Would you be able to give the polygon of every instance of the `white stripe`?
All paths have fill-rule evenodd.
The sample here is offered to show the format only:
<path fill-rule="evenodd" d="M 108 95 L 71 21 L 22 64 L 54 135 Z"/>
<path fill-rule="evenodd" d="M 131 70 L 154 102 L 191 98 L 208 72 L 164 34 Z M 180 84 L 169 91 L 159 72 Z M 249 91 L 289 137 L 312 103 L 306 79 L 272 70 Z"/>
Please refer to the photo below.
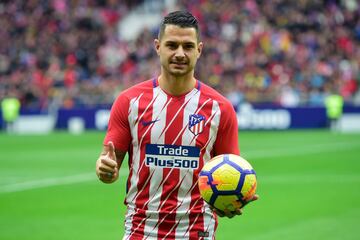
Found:
<path fill-rule="evenodd" d="M 193 90 L 193 91 L 186 95 L 185 100 L 181 107 L 179 109 L 175 114 L 173 118 L 167 126 L 165 130 L 161 131 L 160 132 L 161 129 L 157 130 L 159 131 L 154 131 L 155 136 L 161 137 L 164 138 L 166 132 L 179 113 L 188 106 L 190 101 L 195 95 L 199 95 L 200 92 L 197 90 Z M 172 168 L 165 179 L 162 179 L 162 183 L 163 184 L 159 185 L 160 181 L 154 184 L 158 186 L 154 188 L 156 195 L 153 196 L 155 197 L 150 197 L 148 201 L 156 201 L 152 199 L 154 198 L 159 200 L 156 200 L 157 204 L 159 204 L 161 199 L 162 189 L 162 185 L 166 182 L 169 177 L 171 177 L 171 172 L 175 169 L 173 168 Z M 153 234 L 154 230 L 157 234 L 159 224 L 164 221 L 165 217 L 160 220 L 157 215 L 157 221 L 158 221 L 157 225 L 152 228 L 157 228 L 153 230 L 149 228 L 149 233 Z M 178 135 L 172 143 L 173 144 L 175 143 L 183 131 L 180 131 Z M 174 187 L 173 191 L 177 189 L 180 186 L 178 185 Z M 155 211 L 157 212 L 159 208 L 160 207 L 161 208 L 162 206 L 159 206 L 158 207 Z M 159 141 L 155 141 L 157 142 L 151 142 L 154 143 L 160 143 Z M 162 139 L 161 143 L 165 143 Z M 167 199 L 165 199 L 163 203 L 165 203 Z M 181 184 L 181 181 L 179 181 L 178 184 Z M 165 128 L 166 123 L 165 121 L 164 126 Z M 167 196 L 170 197 L 171 193 Z M 148 235 L 147 234 L 146 238 L 150 236 Z M 158 135 L 161 132 L 162 133 L 158 136 Z M 186 123 L 188 122 L 185 119 Z M 163 177 L 162 174 L 161 177 Z M 156 223 L 155 220 L 154 223 Z M 196 105 L 197 107 L 197 102 Z M 183 130 L 185 129 L 184 127 Z M 152 136 L 153 138 L 153 133 Z M 152 220 L 154 219 L 153 217 Z"/>
<path fill-rule="evenodd" d="M 179 188 L 177 199 L 177 206 L 178 206 L 176 219 L 180 219 L 177 221 L 180 221 L 177 226 L 175 233 L 176 239 L 181 238 L 189 238 L 189 234 L 188 231 L 184 237 L 184 234 L 187 229 L 189 225 L 189 217 L 187 213 L 186 216 L 182 216 L 184 212 L 188 211 L 191 201 L 191 192 L 188 191 L 193 187 L 193 170 L 189 171 L 190 170 L 182 170 L 179 175 L 179 179 L 183 179 L 183 180 Z M 195 146 L 196 141 L 190 143 L 193 138 L 193 134 L 188 128 L 189 120 L 189 116 L 194 113 L 197 109 L 199 104 L 200 98 L 200 90 L 195 93 L 185 97 L 185 102 L 189 102 L 184 110 L 183 116 L 183 129 L 186 128 L 182 135 L 181 145 Z"/>
<path fill-rule="evenodd" d="M 155 129 L 151 136 L 152 143 L 159 143 L 157 144 L 165 143 L 165 134 L 168 129 L 172 123 L 183 109 L 188 105 L 189 101 L 193 95 L 199 92 L 197 91 L 193 91 L 187 95 L 184 102 L 172 119 L 169 124 L 166 124 L 166 113 L 164 110 L 164 120 L 163 124 L 159 129 Z M 157 213 L 158 209 L 162 207 L 162 205 L 160 206 L 162 191 L 162 187 L 169 177 L 171 177 L 171 173 L 174 169 L 173 167 L 167 175 L 165 179 L 163 179 L 163 169 L 156 169 L 162 172 L 157 176 L 159 177 L 158 181 L 153 181 L 155 187 L 150 187 L 154 193 L 153 197 L 150 193 L 149 198 L 149 203 L 154 202 L 157 208 L 152 209 Z M 154 233 L 157 233 L 159 225 L 164 221 L 166 216 L 165 215 L 163 219 L 159 220 L 157 216 L 152 215 L 151 221 L 153 224 L 148 224 L 150 229 L 146 229 L 148 232 L 146 238 L 150 236 L 150 232 L 154 237 Z M 177 187 L 176 185 L 173 189 L 174 192 L 178 188 L 182 181 L 179 181 Z M 163 204 L 165 204 L 168 197 L 170 197 L 172 192 L 168 194 L 167 199 L 164 199 Z M 165 93 L 163 97 L 168 97 Z M 151 230 L 150 226 L 152 225 L 153 227 Z M 171 143 L 174 144 L 175 140 Z M 161 181 L 163 183 L 160 185 Z M 153 221 L 155 219 L 158 221 Z"/>
<path fill-rule="evenodd" d="M 128 240 L 132 235 L 134 233 L 140 228 L 143 223 L 143 222 L 147 220 L 148 216 L 147 218 L 143 218 L 141 221 L 133 231 L 130 230 L 132 229 L 127 227 L 131 227 L 131 225 L 127 226 L 127 225 L 125 225 L 125 235 L 123 239 L 124 239 Z M 135 212 L 133 209 L 129 211 L 132 212 L 130 213 L 135 214 Z M 126 224 L 129 224 L 127 222 L 126 222 Z M 133 216 L 132 214 L 131 216 Z"/>
<path fill-rule="evenodd" d="M 203 131 L 204 124 L 204 121 L 201 121 L 200 126 L 199 134 L 200 133 Z"/>
<path fill-rule="evenodd" d="M 207 232 L 214 234 L 215 230 L 215 224 L 217 216 L 215 214 L 208 206 L 206 209 L 205 207 L 205 212 L 206 218 L 204 215 L 204 219 L 209 219 L 210 224 L 207 225 L 206 226 L 204 222 L 204 227 L 205 227 L 204 231 Z M 212 239 L 214 239 L 214 235 L 210 236 L 208 236 Z"/>
<path fill-rule="evenodd" d="M 132 111 L 133 109 L 137 110 L 137 108 L 134 108 L 134 103 L 137 103 L 140 98 L 141 98 L 144 93 L 141 93 L 139 96 L 131 100 L 129 104 L 128 114 L 129 116 L 132 115 Z M 137 112 L 136 115 L 137 117 Z"/>
<path fill-rule="evenodd" d="M 128 119 L 132 137 L 133 141 L 132 143 L 133 147 L 133 155 L 131 160 L 130 160 L 132 164 L 130 170 L 131 174 L 129 190 L 126 197 L 126 201 L 128 205 L 132 204 L 131 200 L 137 192 L 137 183 L 139 179 L 137 174 L 137 170 L 139 165 L 139 160 L 140 156 L 138 147 L 134 141 L 138 139 L 138 130 L 137 132 L 139 122 L 135 122 L 138 117 L 139 102 L 141 97 L 137 97 L 139 98 L 131 99 L 130 104 L 131 109 L 129 111 Z M 130 231 L 132 227 L 132 219 L 134 212 L 131 211 L 129 207 L 128 207 L 126 216 L 125 221 L 125 232 Z"/>
<path fill-rule="evenodd" d="M 210 139 L 209 143 L 206 147 L 206 149 L 203 157 L 204 163 L 205 163 L 211 159 L 211 155 L 210 154 L 213 148 L 214 143 L 217 135 L 217 131 L 219 127 L 220 121 L 221 112 L 220 109 L 218 102 L 214 100 L 213 103 L 212 110 L 212 114 L 210 115 L 214 116 L 211 121 L 211 125 L 209 135 L 209 139 Z M 208 229 L 210 231 L 208 232 L 213 232 L 215 228 L 215 220 L 212 216 L 212 212 L 208 205 L 204 202 L 203 208 L 205 209 L 204 220 L 204 227 Z"/>
<path fill-rule="evenodd" d="M 166 95 L 162 94 L 159 87 L 155 88 L 153 88 L 153 96 L 155 96 L 155 100 L 158 102 L 153 108 L 152 120 L 160 120 L 156 122 L 166 121 L 166 106 L 170 104 L 171 100 L 171 98 L 167 103 L 166 102 L 166 98 L 167 99 Z M 138 190 L 137 191 L 137 192 L 128 203 L 130 205 L 130 209 L 136 209 L 135 203 L 137 198 L 142 192 L 146 187 L 148 182 L 153 182 L 151 181 L 150 181 L 154 173 L 154 169 L 150 169 L 150 172 L 148 177 L 144 184 L 142 189 Z M 133 139 L 134 143 L 133 144 L 137 146 L 138 150 L 137 155 L 132 159 L 137 159 L 137 160 L 139 164 L 140 158 L 140 149 L 142 145 L 143 140 L 149 130 L 152 130 L 154 124 L 150 124 L 146 130 L 141 138 L 139 143 L 138 144 L 137 139 Z M 139 168 L 138 164 L 137 163 L 136 175 L 139 176 L 143 167 L 145 166 L 145 162 L 144 160 Z M 165 116 L 160 119 L 160 115 L 164 113 L 165 111 Z M 155 110 L 158 114 L 154 114 L 154 109 L 154 108 L 159 110 L 157 111 Z M 128 217 L 127 219 L 132 219 L 132 217 Z M 131 228 L 126 230 L 128 231 L 132 230 L 131 229 Z M 131 227 L 131 226 L 131 223 L 127 225 Z M 165 103 L 167 104 L 164 106 L 161 104 L 165 104 Z M 134 233 L 132 232 L 129 236 L 130 236 Z M 149 214 L 147 217 L 149 218 Z M 157 125 L 160 123 L 156 124 Z M 148 203 L 147 201 L 146 204 Z"/>
<path fill-rule="evenodd" d="M 133 144 L 134 148 L 133 153 L 133 159 L 131 159 L 137 163 L 133 164 L 133 168 L 132 169 L 137 177 L 135 182 L 130 181 L 132 185 L 137 186 L 137 185 L 139 178 L 139 173 L 144 166 L 145 165 L 145 161 L 142 162 L 141 166 L 139 166 L 140 161 L 141 149 L 142 143 L 144 138 L 150 130 L 154 124 L 154 123 L 150 124 L 147 128 L 144 133 L 141 137 L 140 142 L 138 142 L 138 127 L 139 121 L 137 121 L 137 122 L 132 129 L 133 135 Z M 131 204 L 135 203 L 136 199 L 141 192 L 145 189 L 146 185 L 147 182 L 150 181 L 151 175 L 150 173 L 149 176 L 145 183 L 140 191 L 136 188 L 132 189 L 130 185 L 129 192 L 133 192 L 134 189 L 134 193 L 130 199 L 129 194 L 127 199 L 129 204 Z M 153 97 L 155 99 L 157 99 L 159 94 L 154 92 Z M 153 120 L 158 120 L 157 115 Z M 146 108 L 147 110 L 149 107 L 149 103 Z M 152 100 L 151 103 L 153 102 Z"/>
<path fill-rule="evenodd" d="M 175 120 L 179 114 L 184 108 L 187 105 L 188 101 L 184 101 L 184 103 L 182 105 L 174 115 L 170 122 L 167 125 L 166 129 L 162 131 L 161 135 L 160 136 L 164 135 Z"/>
<path fill-rule="evenodd" d="M 126 199 L 127 202 L 131 204 L 131 202 L 133 198 L 137 192 L 137 183 L 139 179 L 138 178 L 137 171 L 139 167 L 139 160 L 140 156 L 139 151 L 138 144 L 134 144 L 135 142 L 138 138 L 138 122 L 135 122 L 136 118 L 137 120 L 138 114 L 139 102 L 140 98 L 136 98 L 138 99 L 133 99 L 130 101 L 130 105 L 132 108 L 128 117 L 132 137 L 133 141 L 132 143 L 133 147 L 133 156 L 131 160 L 132 166 L 130 170 L 132 175 L 131 176 L 129 190 Z"/>
<path fill-rule="evenodd" d="M 209 134 L 210 136 L 208 138 L 207 142 L 206 142 L 201 150 L 202 152 L 204 148 L 205 149 L 206 149 L 210 143 L 211 141 L 211 143 L 215 142 L 213 140 L 214 137 L 215 139 L 216 135 L 210 135 L 211 131 Z M 212 111 L 212 113 L 208 120 L 205 122 L 204 126 L 205 126 L 209 123 L 210 121 L 210 124 L 213 119 L 213 117 L 217 115 L 218 111 Z"/>
<path fill-rule="evenodd" d="M 147 202 L 149 212 L 146 216 L 151 217 L 145 222 L 144 235 L 147 236 L 157 236 L 158 230 L 158 225 L 156 226 L 159 216 L 157 209 L 158 209 L 160 203 L 162 190 L 162 186 L 159 185 L 163 177 L 163 171 L 161 168 L 157 168 L 151 167 L 150 169 L 154 172 L 149 188 L 149 198 Z M 159 94 L 159 96 L 154 103 L 153 108 L 153 120 L 155 120 L 154 117 L 155 115 L 159 121 L 155 124 L 151 130 L 151 143 L 158 144 L 164 144 L 165 140 L 165 136 L 160 134 L 166 126 L 167 104 L 165 107 L 164 105 L 167 101 L 167 95 L 158 93 L 162 92 L 160 87 L 156 87 L 158 88 L 154 88 L 154 94 Z M 151 216 L 148 215 L 151 213 Z"/>
<path fill-rule="evenodd" d="M 190 124 L 188 124 L 189 119 L 184 119 L 185 123 L 186 121 L 187 123 L 182 129 L 179 133 L 177 137 L 175 138 L 174 142 L 176 142 L 179 137 L 182 136 L 187 135 L 183 132 L 187 130 L 189 131 L 188 126 Z M 197 113 L 204 107 L 206 103 L 210 101 L 210 99 L 207 99 L 202 105 L 195 113 L 195 114 L 199 114 Z M 193 135 L 192 134 L 191 132 L 187 134 L 190 134 L 188 135 L 189 137 Z M 188 114 L 193 114 L 193 112 L 189 113 L 185 113 Z"/>
<path fill-rule="evenodd" d="M 184 126 L 172 144 L 174 144 L 180 136 L 182 136 L 182 140 L 183 146 L 186 142 L 189 145 L 195 145 L 196 142 L 194 140 L 197 138 L 193 134 L 188 128 L 188 119 L 184 117 L 183 124 Z M 189 219 L 186 213 L 185 215 L 186 219 L 181 224 L 180 222 L 183 218 L 178 216 L 175 218 L 179 221 L 176 223 L 180 226 L 184 226 L 183 225 L 187 227 L 189 224 Z M 207 99 L 197 110 L 194 114 L 198 114 L 203 107 L 211 100 Z M 187 112 L 187 108 L 184 109 L 184 116 L 188 115 L 193 114 L 196 108 L 194 104 L 195 109 L 194 107 L 190 112 Z M 176 211 L 181 206 L 185 199 L 184 196 L 181 201 L 180 199 L 179 201 L 179 194 L 178 197 L 178 201 Z M 164 179 L 163 183 L 165 183 L 168 177 L 170 177 L 171 173 L 173 170 L 172 168 L 168 174 L 166 179 Z M 188 192 L 184 194 L 184 192 L 182 195 L 187 195 L 196 185 L 195 183 L 189 191 L 188 189 Z M 185 175 L 189 172 L 188 171 L 186 172 L 181 175 Z M 199 94 L 200 97 L 200 92 L 195 92 L 195 94 Z M 188 207 L 187 212 L 191 211 Z M 196 106 L 198 105 L 198 101 L 197 100 Z M 192 95 L 188 95 L 189 98 Z M 186 133 L 183 131 L 187 131 Z M 192 184 L 192 180 L 191 183 L 189 184 Z M 189 186 L 191 185 L 186 185 Z M 184 231 L 179 231 L 182 232 Z"/>
<path fill-rule="evenodd" d="M 185 213 L 181 214 L 180 214 L 176 217 L 177 223 L 173 225 L 171 229 L 169 231 L 164 237 L 163 239 L 167 239 L 165 238 L 172 232 L 175 227 L 179 227 L 177 226 L 180 225 L 182 226 L 179 228 L 188 229 L 189 223 L 189 222 L 184 221 L 180 221 L 184 218 L 187 218 L 190 211 L 190 209 L 188 209 Z M 180 203 L 177 207 L 172 209 L 172 210 L 168 213 L 171 214 L 175 211 L 177 211 L 179 206 L 181 206 L 182 203 Z M 194 184 L 192 188 L 188 190 L 188 193 L 191 193 L 195 186 L 198 186 Z M 187 232 L 183 231 L 180 233 L 183 233 L 183 236 L 185 236 Z M 199 199 L 197 199 L 194 204 L 194 206 L 196 205 L 197 201 L 201 200 Z M 162 223 L 165 218 L 164 217 L 160 223 Z M 183 237 L 180 238 L 183 239 Z"/>
<path fill-rule="evenodd" d="M 155 96 L 147 106 L 143 112 L 138 119 L 138 121 L 141 121 L 142 117 L 144 116 L 147 111 L 151 106 L 156 99 L 157 99 L 158 95 L 159 94 L 154 95 L 156 94 L 152 95 Z M 154 118 L 153 120 L 155 120 Z"/>
<path fill-rule="evenodd" d="M 211 155 L 210 154 L 213 148 L 214 143 L 217 135 L 217 131 L 219 127 L 220 121 L 221 112 L 220 109 L 218 102 L 214 100 L 213 103 L 211 116 L 213 116 L 211 120 L 211 124 L 209 134 L 209 139 L 211 139 L 209 143 L 206 148 L 206 150 L 203 157 L 204 159 L 204 163 L 205 163 L 211 159 Z"/>
<path fill-rule="evenodd" d="M 153 120 L 155 119 L 160 121 L 161 122 L 159 117 L 160 117 L 161 114 L 165 114 L 165 115 L 162 120 L 166 120 L 166 109 L 169 104 L 170 104 L 171 100 L 171 98 L 166 104 L 166 105 L 159 108 L 160 110 L 159 114 L 153 114 Z M 149 125 L 141 138 L 139 143 L 133 143 L 136 144 L 136 145 L 141 147 L 144 138 L 147 134 L 152 128 L 154 124 L 155 123 L 153 123 Z M 131 201 L 131 202 L 135 202 L 136 199 L 141 193 L 145 188 L 148 185 L 144 184 L 143 188 L 139 191 L 137 193 Z M 144 160 L 139 168 L 138 167 L 137 174 L 139 175 L 145 165 L 145 161 Z M 150 180 L 154 172 L 154 170 L 152 169 L 150 169 L 151 173 L 149 174 L 148 179 L 144 182 L 146 183 Z M 162 136 L 158 137 L 157 136 L 157 140 L 154 140 L 153 143 L 156 143 L 158 139 Z M 166 102 L 162 101 L 161 100 L 161 104 Z M 140 150 L 138 153 L 140 154 Z M 146 203 L 147 204 L 149 201 L 146 202 Z"/>
<path fill-rule="evenodd" d="M 154 123 L 153 123 L 149 125 L 141 138 L 139 143 L 136 143 L 136 145 L 141 146 L 144 138 L 147 134 L 153 127 Z M 170 104 L 171 100 L 171 98 L 162 109 L 160 113 L 157 115 L 152 115 L 157 117 L 153 118 L 159 120 L 159 117 L 164 111 L 166 115 L 166 108 Z M 139 174 L 142 170 L 144 166 L 145 168 L 145 162 L 144 160 L 139 168 L 138 167 L 137 174 Z M 137 193 L 133 199 L 131 200 L 134 201 L 142 191 L 145 188 L 142 188 L 142 190 L 137 192 Z M 140 151 L 137 153 L 140 154 Z M 147 182 L 149 179 L 146 180 L 146 181 Z M 165 115 L 165 120 L 166 118 L 166 116 Z M 159 139 L 161 137 L 160 135 Z M 153 142 L 156 143 L 156 141 Z M 164 103 L 163 101 L 162 103 Z M 146 186 L 145 184 L 144 186 Z M 149 176 L 150 178 L 150 175 Z"/>
<path fill-rule="evenodd" d="M 6 193 L 19 192 L 29 190 L 44 188 L 56 186 L 66 185 L 70 185 L 72 184 L 98 180 L 95 173 L 93 172 L 88 172 L 90 173 L 86 173 L 75 175 L 58 177 L 41 179 L 11 184 L 0 186 L 0 193 Z M 119 172 L 119 176 L 124 176 L 128 175 L 127 171 L 124 171 L 124 170 Z"/>

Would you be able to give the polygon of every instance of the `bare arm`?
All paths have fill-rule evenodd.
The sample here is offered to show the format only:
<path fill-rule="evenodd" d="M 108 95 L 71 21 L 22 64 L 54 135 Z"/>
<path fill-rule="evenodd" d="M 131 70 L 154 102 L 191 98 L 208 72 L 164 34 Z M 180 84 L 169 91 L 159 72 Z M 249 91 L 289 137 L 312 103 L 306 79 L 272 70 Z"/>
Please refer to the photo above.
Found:
<path fill-rule="evenodd" d="M 126 154 L 126 152 L 124 152 L 116 150 L 112 142 L 109 142 L 109 143 L 103 146 L 103 149 L 96 163 L 96 173 L 98 177 L 102 182 L 107 183 L 112 183 L 116 181 L 118 179 L 119 175 L 119 170 L 121 166 L 123 160 Z"/>

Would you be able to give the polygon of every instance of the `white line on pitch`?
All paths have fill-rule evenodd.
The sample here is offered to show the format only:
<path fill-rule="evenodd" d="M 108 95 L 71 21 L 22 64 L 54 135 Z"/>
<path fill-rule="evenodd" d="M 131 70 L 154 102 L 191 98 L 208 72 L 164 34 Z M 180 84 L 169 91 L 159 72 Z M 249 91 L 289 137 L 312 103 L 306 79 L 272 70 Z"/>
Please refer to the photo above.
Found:
<path fill-rule="evenodd" d="M 75 175 L 50 178 L 41 179 L 17 183 L 10 184 L 2 186 L 0 186 L 0 193 L 5 193 L 18 192 L 28 190 L 43 188 L 55 186 L 72 184 L 98 180 L 95 174 L 95 172 L 91 173 L 86 173 Z M 124 176 L 128 174 L 125 170 L 121 170 L 119 174 L 119 176 Z"/>
<path fill-rule="evenodd" d="M 245 153 L 245 157 L 249 156 L 250 158 L 254 159 L 285 156 L 292 155 L 319 153 L 324 152 L 345 150 L 351 148 L 358 146 L 360 144 L 354 143 L 347 143 L 343 143 L 323 144 L 314 145 L 310 146 L 297 146 L 293 148 L 276 149 L 253 151 L 248 151 Z M 81 174 L 54 178 L 49 178 L 29 181 L 18 183 L 11 184 L 0 186 L 0 193 L 9 193 L 48 187 L 54 186 L 65 185 L 84 182 L 90 181 L 97 180 L 95 173 L 85 173 Z M 120 171 L 120 176 L 125 176 L 129 173 L 124 169 Z M 277 182 L 282 180 L 276 179 L 271 178 L 266 180 L 268 180 Z M 321 181 L 324 179 L 320 177 Z"/>
<path fill-rule="evenodd" d="M 352 174 L 335 174 L 337 173 L 331 174 L 315 174 L 317 173 L 309 174 L 304 174 L 302 175 L 280 175 L 282 174 L 276 175 L 270 175 L 258 176 L 258 181 L 262 183 L 269 184 L 312 184 L 316 183 L 337 184 L 335 183 L 342 184 L 360 184 L 360 176 Z"/>
<path fill-rule="evenodd" d="M 295 146 L 291 148 L 277 148 L 267 149 L 251 150 L 242 152 L 242 156 L 249 160 L 254 159 L 265 159 L 271 157 L 279 157 L 297 155 L 306 155 L 319 153 L 326 152 L 337 152 L 347 150 L 347 149 L 358 148 L 360 144 L 358 143 L 341 142 L 343 143 L 318 144 L 316 145 L 305 145 Z"/>

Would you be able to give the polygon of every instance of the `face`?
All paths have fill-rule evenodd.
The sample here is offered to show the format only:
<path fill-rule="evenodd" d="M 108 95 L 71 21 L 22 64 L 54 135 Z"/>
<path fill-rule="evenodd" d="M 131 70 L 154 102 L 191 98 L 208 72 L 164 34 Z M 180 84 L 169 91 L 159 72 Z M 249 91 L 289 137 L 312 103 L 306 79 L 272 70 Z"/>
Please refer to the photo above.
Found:
<path fill-rule="evenodd" d="M 197 60 L 200 56 L 203 44 L 197 40 L 196 29 L 194 28 L 182 28 L 175 25 L 167 25 L 161 38 L 162 39 L 155 39 L 155 47 L 158 55 L 160 59 L 162 70 L 171 75 L 176 76 L 174 77 L 184 76 L 188 74 L 192 74 L 196 64 Z"/>

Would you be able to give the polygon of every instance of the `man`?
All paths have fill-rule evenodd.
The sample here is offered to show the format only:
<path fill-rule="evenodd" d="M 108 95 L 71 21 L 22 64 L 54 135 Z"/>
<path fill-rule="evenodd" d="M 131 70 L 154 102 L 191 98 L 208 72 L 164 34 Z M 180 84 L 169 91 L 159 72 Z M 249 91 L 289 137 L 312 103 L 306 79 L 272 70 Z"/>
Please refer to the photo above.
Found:
<path fill-rule="evenodd" d="M 333 93 L 326 97 L 325 100 L 326 116 L 327 114 L 328 123 L 330 130 L 335 131 L 339 130 L 338 129 L 338 122 L 341 117 L 343 113 L 343 109 L 344 101 L 342 96 L 338 94 L 336 94 L 334 90 Z"/>
<path fill-rule="evenodd" d="M 204 46 L 200 40 L 197 20 L 189 12 L 177 11 L 166 16 L 160 28 L 158 39 L 154 40 L 155 48 L 161 62 L 161 73 L 158 78 L 146 81 L 130 88 L 119 95 L 112 107 L 108 130 L 104 142 L 103 150 L 96 164 L 96 172 L 100 180 L 106 183 L 113 183 L 118 177 L 119 168 L 126 153 L 129 152 L 129 175 L 127 183 L 127 195 L 125 201 L 127 208 L 124 239 L 213 239 L 217 225 L 217 216 L 201 198 L 197 184 L 198 174 L 205 162 L 209 161 L 213 156 L 225 153 L 239 154 L 237 119 L 231 103 L 214 90 L 194 78 L 194 68 Z M 226 214 L 229 218 L 241 213 L 241 208 L 235 212 Z M 218 212 L 221 217 L 225 214 Z"/>
<path fill-rule="evenodd" d="M 14 124 L 16 120 L 19 116 L 20 110 L 21 105 L 19 100 L 11 94 L 9 94 L 9 96 L 5 98 L 1 101 L 1 105 L 2 115 L 5 125 L 6 131 L 10 134 L 14 132 Z"/>

